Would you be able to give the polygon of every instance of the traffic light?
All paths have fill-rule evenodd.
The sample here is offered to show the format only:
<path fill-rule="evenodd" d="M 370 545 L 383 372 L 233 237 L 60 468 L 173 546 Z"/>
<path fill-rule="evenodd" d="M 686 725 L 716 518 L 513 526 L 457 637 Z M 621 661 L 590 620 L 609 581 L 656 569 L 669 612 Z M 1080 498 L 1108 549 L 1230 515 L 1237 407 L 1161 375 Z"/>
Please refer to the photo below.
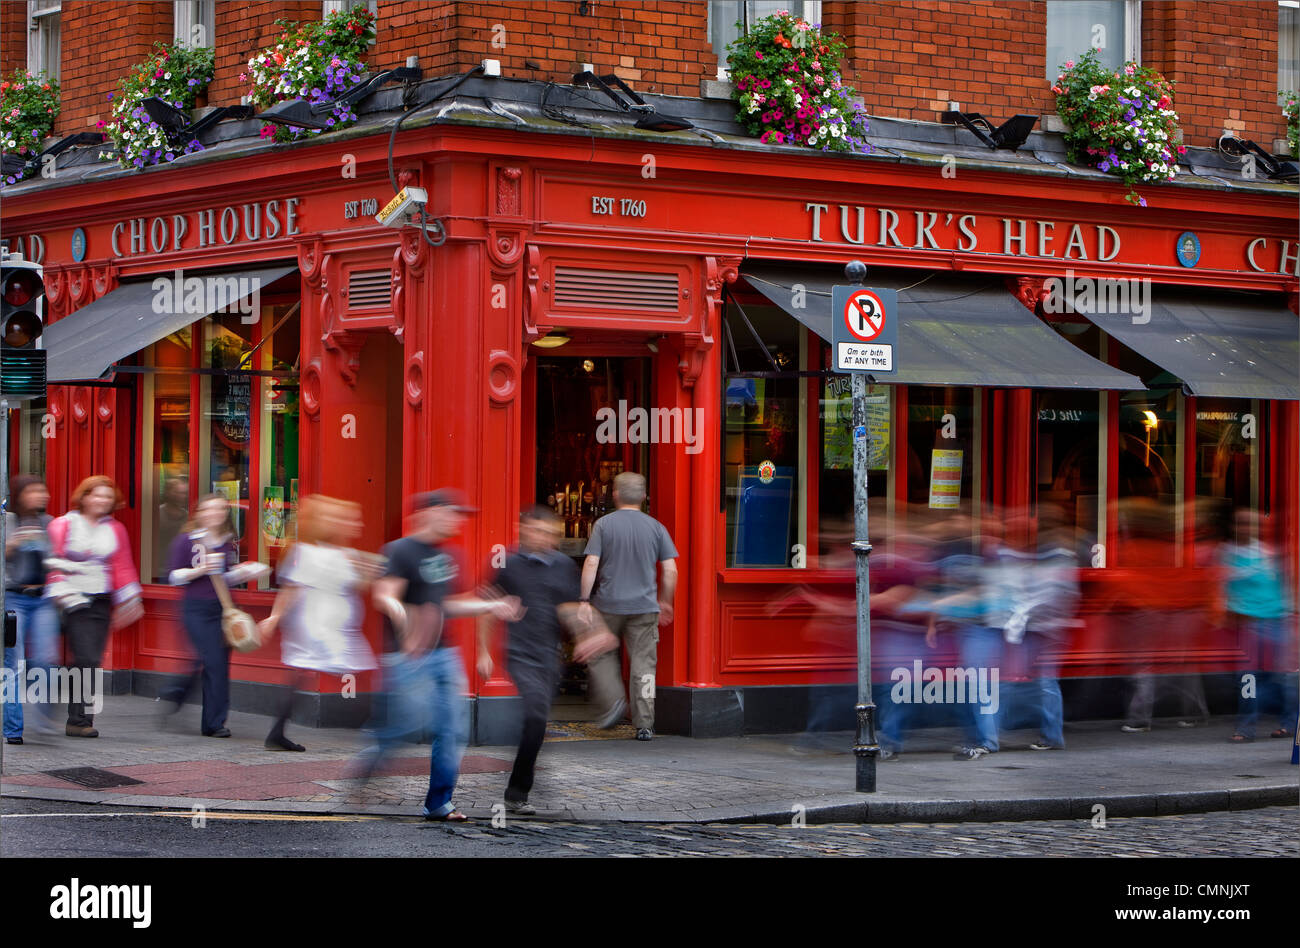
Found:
<path fill-rule="evenodd" d="M 0 312 L 0 396 L 17 399 L 42 398 L 46 393 L 46 352 L 38 347 L 38 340 L 43 331 L 42 300 L 45 294 L 43 270 L 40 264 L 24 260 L 21 255 L 5 253 L 0 261 L 2 308 Z"/>

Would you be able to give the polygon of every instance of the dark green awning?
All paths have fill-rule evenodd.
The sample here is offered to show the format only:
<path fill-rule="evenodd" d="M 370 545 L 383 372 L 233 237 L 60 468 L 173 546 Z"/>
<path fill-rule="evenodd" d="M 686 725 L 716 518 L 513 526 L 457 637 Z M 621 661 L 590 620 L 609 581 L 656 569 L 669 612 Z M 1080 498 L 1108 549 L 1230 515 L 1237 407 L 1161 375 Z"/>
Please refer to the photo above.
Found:
<path fill-rule="evenodd" d="M 1000 276 L 955 274 L 871 268 L 864 284 L 899 290 L 899 338 L 895 361 L 899 371 L 879 380 L 887 383 L 1022 388 L 1142 390 L 1141 380 L 1090 357 L 1044 323 L 1009 292 Z M 746 265 L 741 274 L 748 283 L 827 342 L 832 338 L 831 290 L 834 285 L 847 283 L 840 268 L 783 265 Z M 801 285 L 804 291 L 796 296 L 795 286 Z"/>
<path fill-rule="evenodd" d="M 259 292 L 277 280 L 299 269 L 294 265 L 281 265 L 262 269 L 217 271 L 182 271 L 182 306 L 176 307 L 174 294 L 153 287 L 156 278 L 175 279 L 171 272 L 142 281 L 126 283 L 92 303 L 49 325 L 42 336 L 42 347 L 48 351 L 47 385 L 100 379 L 114 363 L 144 349 L 214 312 L 216 308 L 187 306 L 184 281 L 197 277 L 203 282 L 203 299 L 235 305 L 248 297 L 255 286 Z"/>
<path fill-rule="evenodd" d="M 1150 285 L 1147 295 L 1149 306 L 1145 312 L 1101 315 L 1079 309 L 1080 313 L 1116 339 L 1181 380 L 1191 394 L 1204 396 L 1300 400 L 1300 319 L 1286 307 L 1280 295 L 1157 285 Z"/>

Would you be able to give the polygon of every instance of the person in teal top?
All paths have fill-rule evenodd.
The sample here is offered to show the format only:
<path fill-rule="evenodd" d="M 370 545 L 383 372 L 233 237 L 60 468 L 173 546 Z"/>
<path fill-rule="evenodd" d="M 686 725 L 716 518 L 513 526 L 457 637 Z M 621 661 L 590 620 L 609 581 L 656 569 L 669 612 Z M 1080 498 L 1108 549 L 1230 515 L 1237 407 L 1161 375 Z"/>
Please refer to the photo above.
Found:
<path fill-rule="evenodd" d="M 1295 621 L 1280 558 L 1270 545 L 1260 539 L 1262 523 L 1256 511 L 1241 508 L 1235 518 L 1236 542 L 1225 544 L 1219 557 L 1224 571 L 1226 609 L 1236 617 L 1242 648 L 1249 657 L 1250 676 L 1243 674 L 1239 696 L 1237 726 L 1231 741 L 1239 743 L 1254 740 L 1262 700 L 1267 696 L 1278 706 L 1279 722 L 1271 737 L 1290 737 L 1296 720 L 1297 688 L 1295 634 Z"/>

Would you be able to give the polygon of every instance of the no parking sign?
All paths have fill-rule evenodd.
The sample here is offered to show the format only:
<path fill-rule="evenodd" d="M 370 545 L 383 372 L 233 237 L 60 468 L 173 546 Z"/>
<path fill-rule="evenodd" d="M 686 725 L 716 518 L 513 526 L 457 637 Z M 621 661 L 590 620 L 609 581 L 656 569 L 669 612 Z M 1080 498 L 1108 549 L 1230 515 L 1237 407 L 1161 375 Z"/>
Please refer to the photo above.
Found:
<path fill-rule="evenodd" d="M 834 286 L 832 294 L 834 367 L 837 372 L 863 373 L 878 377 L 893 375 L 897 370 L 895 359 L 898 335 L 897 290 L 856 286 Z"/>

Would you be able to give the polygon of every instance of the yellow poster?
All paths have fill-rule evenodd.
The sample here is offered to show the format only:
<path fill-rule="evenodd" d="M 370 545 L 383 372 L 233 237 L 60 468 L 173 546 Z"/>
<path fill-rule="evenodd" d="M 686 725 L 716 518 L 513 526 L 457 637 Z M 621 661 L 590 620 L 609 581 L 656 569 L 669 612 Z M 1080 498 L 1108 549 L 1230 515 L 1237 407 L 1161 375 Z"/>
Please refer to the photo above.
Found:
<path fill-rule="evenodd" d="M 960 506 L 963 456 L 963 450 L 941 449 L 933 449 L 932 454 L 929 507 L 933 509 L 956 509 Z"/>

